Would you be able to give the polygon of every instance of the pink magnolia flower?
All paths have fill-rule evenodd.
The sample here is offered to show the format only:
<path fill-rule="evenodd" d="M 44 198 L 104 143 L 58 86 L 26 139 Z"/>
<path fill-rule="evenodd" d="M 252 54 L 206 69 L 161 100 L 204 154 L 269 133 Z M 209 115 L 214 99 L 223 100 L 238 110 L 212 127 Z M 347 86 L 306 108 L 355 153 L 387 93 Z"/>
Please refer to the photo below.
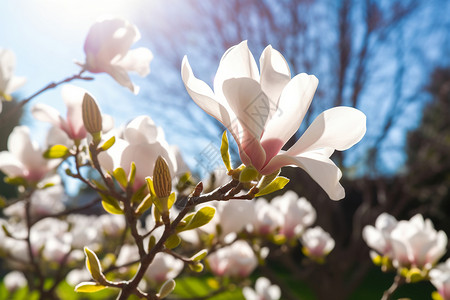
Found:
<path fill-rule="evenodd" d="M 250 245 L 246 241 L 239 240 L 228 246 L 222 248 L 217 251 L 210 254 L 207 259 L 210 267 L 213 273 L 218 276 L 222 276 L 245 277 L 251 274 L 256 267 L 258 263 L 257 259 Z"/>
<path fill-rule="evenodd" d="M 276 197 L 272 200 L 271 205 L 276 210 L 282 213 L 283 217 L 283 221 L 280 225 L 280 234 L 283 234 L 287 239 L 298 237 L 304 230 L 315 222 L 316 218 L 316 212 L 312 205 L 304 197 L 300 198 L 294 191 L 288 191 L 281 195 Z"/>
<path fill-rule="evenodd" d="M 11 50 L 5 49 L 0 48 L 0 114 L 2 110 L 2 100 L 6 100 L 8 101 L 12 99 L 10 95 L 24 84 L 26 80 L 24 77 L 20 77 L 14 76 L 14 71 L 16 63 L 16 59 L 14 54 Z"/>
<path fill-rule="evenodd" d="M 243 287 L 243 294 L 246 300 L 279 300 L 281 296 L 281 289 L 276 285 L 271 285 L 271 282 L 267 278 L 263 277 L 259 277 L 255 284 L 255 291 L 249 287 Z"/>
<path fill-rule="evenodd" d="M 183 270 L 184 264 L 182 261 L 175 258 L 172 255 L 164 253 L 157 253 L 153 261 L 147 270 L 144 276 L 150 281 L 159 284 L 163 283 L 169 279 L 173 279 Z"/>
<path fill-rule="evenodd" d="M 378 253 L 383 256 L 387 256 L 392 259 L 393 253 L 393 249 L 391 243 L 390 237 L 391 233 L 394 229 L 398 223 L 396 219 L 392 216 L 386 213 L 381 213 L 378 217 L 375 223 L 375 227 L 370 225 L 364 227 L 363 232 L 363 238 L 369 247 L 373 249 Z"/>
<path fill-rule="evenodd" d="M 111 76 L 121 85 L 130 89 L 133 93 L 138 94 L 139 88 L 132 83 L 127 72 L 133 71 L 138 73 L 142 77 L 146 76 L 150 71 L 149 65 L 154 56 L 149 49 L 142 47 L 133 50 L 129 50 L 132 45 L 140 39 L 140 34 L 137 28 L 124 19 L 118 18 L 110 18 L 97 21 L 89 30 L 84 46 L 86 57 L 85 63 L 77 63 L 84 69 L 93 73 L 107 73 Z"/>
<path fill-rule="evenodd" d="M 366 116 L 360 111 L 350 107 L 338 107 L 327 110 L 318 116 L 301 137 L 287 152 L 281 150 L 290 137 L 296 133 L 309 107 L 318 84 L 316 76 L 303 73 L 291 78 L 289 67 L 283 56 L 269 45 L 264 50 L 260 59 L 260 73 L 252 54 L 244 41 L 226 51 L 221 60 L 214 81 L 214 91 L 204 82 L 195 77 L 186 56 L 183 60 L 181 72 L 183 81 L 188 92 L 194 101 L 206 112 L 218 120 L 230 131 L 237 143 L 241 160 L 247 166 L 254 166 L 262 175 L 269 174 L 286 165 L 293 165 L 303 168 L 325 191 L 332 200 L 339 200 L 345 196 L 345 192 L 339 181 L 343 174 L 329 158 L 335 150 L 346 150 L 355 144 L 364 136 L 366 129 Z"/>
<path fill-rule="evenodd" d="M 307 229 L 303 235 L 301 236 L 301 240 L 305 254 L 310 257 L 314 259 L 319 259 L 324 257 L 330 253 L 335 245 L 335 240 L 331 237 L 329 233 L 325 232 L 322 228 L 317 226 L 317 227 Z"/>
<path fill-rule="evenodd" d="M 5 173 L 9 177 L 20 177 L 32 182 L 37 182 L 41 180 L 57 167 L 61 160 L 58 159 L 47 160 L 43 158 L 43 151 L 36 142 L 31 140 L 30 135 L 29 128 L 25 126 L 16 126 L 8 138 L 8 151 L 4 151 L 0 152 L 0 170 Z"/>
<path fill-rule="evenodd" d="M 253 223 L 253 231 L 254 233 L 266 235 L 267 234 L 275 233 L 276 229 L 280 227 L 283 223 L 284 219 L 283 213 L 273 207 L 266 199 L 262 198 L 258 198 L 254 203 L 254 207 L 255 215 Z"/>
<path fill-rule="evenodd" d="M 40 103 L 36 104 L 32 109 L 32 113 L 35 118 L 41 121 L 48 122 L 52 124 L 54 128 L 51 132 L 52 138 L 50 143 L 52 142 L 66 145 L 70 143 L 67 139 L 74 140 L 80 140 L 86 138 L 87 134 L 82 117 L 82 104 L 85 93 L 91 94 L 84 89 L 73 85 L 68 84 L 63 86 L 61 91 L 62 97 L 67 107 L 67 112 L 65 120 L 56 109 L 48 105 Z M 102 115 L 103 127 L 103 131 L 107 131 L 111 129 L 113 125 L 113 121 L 111 117 L 106 115 Z"/>
<path fill-rule="evenodd" d="M 442 298 L 444 300 L 450 300 L 450 259 L 447 259 L 447 261 L 438 265 L 429 272 L 430 280 L 432 284 L 436 287 L 439 294 Z"/>
<path fill-rule="evenodd" d="M 399 221 L 395 228 L 392 231 L 390 235 L 391 244 L 393 249 L 393 265 L 398 268 L 401 267 L 408 267 L 406 268 L 416 267 L 420 269 L 429 269 L 445 254 L 448 240 L 447 235 L 442 231 L 436 231 L 430 219 L 424 219 L 422 215 L 418 214 L 407 221 L 405 220 Z"/>

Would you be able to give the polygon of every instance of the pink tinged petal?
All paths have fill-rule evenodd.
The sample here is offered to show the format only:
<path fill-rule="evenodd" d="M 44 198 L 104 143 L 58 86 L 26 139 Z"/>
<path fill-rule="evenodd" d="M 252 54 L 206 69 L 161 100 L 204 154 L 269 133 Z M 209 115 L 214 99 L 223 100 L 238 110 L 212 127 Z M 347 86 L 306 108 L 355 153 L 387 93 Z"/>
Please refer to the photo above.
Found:
<path fill-rule="evenodd" d="M 228 49 L 224 54 L 221 59 L 214 81 L 214 91 L 217 97 L 221 99 L 223 95 L 222 89 L 223 84 L 227 79 L 236 78 L 250 78 L 255 80 L 259 82 L 259 73 L 257 65 L 255 60 L 247 45 L 247 41 L 244 41 L 239 44 Z"/>
<path fill-rule="evenodd" d="M 287 154 L 280 154 L 274 157 L 261 171 L 262 174 L 270 174 L 283 166 L 294 165 L 303 169 L 311 176 L 313 180 L 317 182 L 332 200 L 339 200 L 345 197 L 345 191 L 339 181 L 342 176 L 342 172 L 340 170 L 329 158 L 319 151 L 311 152 L 304 153 L 298 156 L 291 156 Z"/>
<path fill-rule="evenodd" d="M 34 105 L 31 111 L 32 115 L 39 121 L 48 122 L 57 127 L 62 129 L 65 122 L 61 117 L 60 113 L 54 108 L 48 105 L 40 103 Z"/>
<path fill-rule="evenodd" d="M 366 131 L 366 118 L 365 114 L 358 110 L 350 107 L 335 107 L 325 111 L 317 117 L 297 142 L 288 150 L 288 154 L 295 155 L 311 150 L 326 147 L 335 149 L 341 151 L 348 149 L 361 140 Z"/>
<path fill-rule="evenodd" d="M 239 136 L 239 140 L 242 147 L 245 152 L 251 160 L 256 169 L 262 168 L 266 158 L 266 154 L 259 141 L 268 117 L 270 110 L 270 106 L 268 98 L 262 91 L 259 83 L 251 78 L 233 78 L 225 81 L 223 85 L 223 92 L 241 127 L 242 131 Z"/>
<path fill-rule="evenodd" d="M 82 102 L 85 94 L 88 93 L 85 89 L 72 85 L 64 85 L 61 91 L 62 97 L 67 107 L 67 124 L 69 128 L 68 134 L 70 138 L 75 139 L 81 139 L 86 137 L 86 129 L 85 129 L 82 117 Z"/>
<path fill-rule="evenodd" d="M 104 71 L 109 74 L 116 82 L 132 91 L 133 92 L 136 96 L 139 92 L 140 88 L 132 83 L 132 82 L 128 75 L 127 70 L 119 66 L 116 66 L 110 65 L 107 70 Z"/>
<path fill-rule="evenodd" d="M 0 151 L 0 170 L 8 176 L 11 177 L 23 177 L 24 175 L 24 167 L 22 163 L 12 154 L 11 153 L 6 151 L 2 151 L 1 153 Z"/>
<path fill-rule="evenodd" d="M 261 74 L 260 82 L 262 89 L 267 96 L 269 97 L 271 106 L 270 111 L 270 117 L 277 112 L 278 103 L 281 93 L 286 85 L 290 80 L 291 76 L 289 67 L 286 61 L 279 51 L 273 49 L 271 45 L 270 45 L 265 48 L 260 58 Z"/>
<path fill-rule="evenodd" d="M 150 63 L 153 58 L 153 54 L 149 49 L 141 47 L 136 49 L 131 50 L 119 61 L 115 64 L 121 67 L 128 71 L 133 71 L 138 73 L 142 78 L 150 73 Z"/>
<path fill-rule="evenodd" d="M 15 156 L 26 168 L 38 168 L 42 165 L 46 165 L 43 162 L 44 160 L 37 144 L 32 142 L 30 138 L 30 134 L 28 128 L 24 126 L 16 126 L 8 138 L 8 148 L 9 152 Z"/>
<path fill-rule="evenodd" d="M 296 75 L 286 86 L 282 91 L 278 105 L 278 111 L 267 124 L 261 143 L 266 151 L 268 160 L 277 154 L 282 147 L 299 128 L 308 109 L 318 85 L 318 80 L 315 76 L 302 73 L 303 74 Z M 299 155 L 299 152 L 294 153 Z"/>

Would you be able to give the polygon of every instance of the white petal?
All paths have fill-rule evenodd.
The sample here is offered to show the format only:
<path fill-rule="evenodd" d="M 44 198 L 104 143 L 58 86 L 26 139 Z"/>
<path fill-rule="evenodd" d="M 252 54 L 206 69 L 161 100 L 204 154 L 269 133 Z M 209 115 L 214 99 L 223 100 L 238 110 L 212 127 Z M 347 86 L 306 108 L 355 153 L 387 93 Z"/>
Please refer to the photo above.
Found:
<path fill-rule="evenodd" d="M 67 107 L 67 123 L 70 129 L 70 133 L 72 138 L 83 138 L 86 136 L 86 132 L 83 121 L 82 116 L 82 104 L 84 96 L 86 93 L 90 95 L 94 98 L 88 91 L 82 88 L 72 85 L 64 85 L 61 90 L 61 94 L 64 101 Z"/>
<path fill-rule="evenodd" d="M 133 71 L 138 73 L 142 78 L 150 73 L 150 63 L 153 58 L 152 52 L 146 48 L 142 47 L 135 49 L 131 50 L 119 61 L 115 64 L 120 66 L 128 71 Z"/>
<path fill-rule="evenodd" d="M 288 150 L 288 154 L 295 155 L 311 150 L 325 147 L 335 149 L 340 151 L 348 149 L 361 140 L 366 131 L 366 118 L 365 114 L 358 110 L 350 107 L 335 107 L 325 111 L 317 117 L 297 142 Z"/>
<path fill-rule="evenodd" d="M 31 141 L 28 127 L 24 126 L 16 126 L 8 138 L 8 148 L 9 152 L 13 154 L 19 161 L 29 168 L 38 168 L 42 165 L 45 165 L 44 160 L 37 144 Z"/>
<path fill-rule="evenodd" d="M 6 151 L 2 151 L 1 153 L 0 151 L 0 170 L 8 176 L 11 177 L 22 177 L 23 175 L 23 171 L 24 167 L 22 163 L 12 154 L 11 153 Z"/>
<path fill-rule="evenodd" d="M 54 108 L 48 105 L 40 103 L 36 103 L 38 104 L 34 105 L 31 111 L 32 114 L 37 120 L 50 123 L 57 127 L 62 127 L 61 125 L 63 121 L 59 112 Z"/>
<path fill-rule="evenodd" d="M 278 105 L 279 98 L 283 89 L 290 80 L 291 76 L 289 67 L 286 61 L 279 51 L 273 49 L 270 45 L 265 48 L 260 58 L 261 76 L 260 81 L 262 89 L 267 96 L 269 97 L 271 106 L 271 116 L 276 112 Z"/>
<path fill-rule="evenodd" d="M 239 44 L 228 49 L 224 54 L 221 59 L 214 81 L 214 92 L 218 98 L 222 98 L 223 93 L 222 90 L 222 86 L 225 80 L 232 78 L 240 78 L 245 77 L 253 79 L 259 82 L 259 73 L 257 65 L 255 60 L 247 45 L 247 41 L 244 41 Z"/>
<path fill-rule="evenodd" d="M 342 176 L 342 173 L 338 167 L 326 156 L 319 152 L 310 151 L 297 156 L 291 156 L 287 154 L 280 154 L 274 157 L 269 163 L 260 173 L 269 174 L 283 166 L 290 165 L 295 165 L 305 170 L 322 188 L 332 200 L 339 200 L 345 197 L 345 191 L 339 181 Z"/>
<path fill-rule="evenodd" d="M 106 72 L 107 73 L 111 76 L 112 76 L 115 81 L 121 85 L 129 89 L 136 95 L 139 91 L 139 87 L 133 84 L 126 70 L 123 68 L 119 66 L 115 66 L 111 65 Z"/>
<path fill-rule="evenodd" d="M 242 290 L 244 297 L 247 300 L 257 300 L 259 299 L 257 294 L 256 294 L 254 290 L 249 287 L 244 287 Z"/>
<path fill-rule="evenodd" d="M 12 77 L 9 81 L 7 86 L 4 92 L 6 93 L 4 94 L 10 94 L 17 90 L 18 89 L 26 83 L 26 78 L 24 77 Z"/>
<path fill-rule="evenodd" d="M 318 84 L 318 80 L 315 76 L 302 73 L 303 74 L 296 75 L 286 86 L 282 92 L 278 105 L 278 111 L 270 120 L 267 124 L 261 143 L 265 149 L 268 156 L 273 156 L 277 154 L 282 147 L 299 128 L 308 109 L 312 100 Z"/>

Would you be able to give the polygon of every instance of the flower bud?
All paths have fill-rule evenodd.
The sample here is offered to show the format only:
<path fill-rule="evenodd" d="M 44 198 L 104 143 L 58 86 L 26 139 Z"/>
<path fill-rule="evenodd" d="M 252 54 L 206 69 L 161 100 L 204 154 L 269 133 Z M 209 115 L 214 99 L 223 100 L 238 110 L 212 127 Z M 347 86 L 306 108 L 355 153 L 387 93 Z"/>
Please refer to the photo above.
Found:
<path fill-rule="evenodd" d="M 158 155 L 155 165 L 153 173 L 153 185 L 155 193 L 158 198 L 165 198 L 170 196 L 172 187 L 170 171 L 165 159 Z"/>
<path fill-rule="evenodd" d="M 90 133 L 93 137 L 95 142 L 100 142 L 100 136 L 102 129 L 102 117 L 98 106 L 95 100 L 87 92 L 84 95 L 82 106 L 82 115 L 83 121 L 86 131 Z"/>
<path fill-rule="evenodd" d="M 174 280 L 173 279 L 169 279 L 163 284 L 159 292 L 159 298 L 162 299 L 168 296 L 174 289 L 176 284 Z"/>

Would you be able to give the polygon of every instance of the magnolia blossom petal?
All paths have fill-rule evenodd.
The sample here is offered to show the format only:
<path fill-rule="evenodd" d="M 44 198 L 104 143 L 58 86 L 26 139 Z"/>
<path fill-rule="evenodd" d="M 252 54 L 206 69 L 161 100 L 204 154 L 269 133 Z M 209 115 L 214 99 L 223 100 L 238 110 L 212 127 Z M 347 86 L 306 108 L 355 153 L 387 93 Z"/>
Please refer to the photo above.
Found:
<path fill-rule="evenodd" d="M 6 94 L 10 94 L 17 90 L 18 89 L 26 83 L 26 78 L 24 77 L 12 77 L 9 81 L 7 86 L 4 92 Z"/>
<path fill-rule="evenodd" d="M 347 107 L 335 107 L 325 111 L 318 116 L 309 127 L 297 142 L 288 150 L 288 154 L 293 155 L 299 154 L 310 150 L 327 147 L 342 151 L 351 147 L 361 140 L 366 131 L 366 118 L 365 114 L 355 108 Z"/>
<path fill-rule="evenodd" d="M 138 94 L 140 89 L 138 86 L 134 85 L 129 76 L 127 72 L 128 71 L 123 68 L 124 67 L 111 65 L 108 68 L 105 72 L 109 74 L 115 80 L 121 85 L 127 88 L 133 92 L 133 94 L 137 95 Z"/>
<path fill-rule="evenodd" d="M 318 85 L 318 79 L 313 75 L 309 75 L 302 73 L 295 76 L 286 86 L 282 92 L 280 98 L 278 105 L 278 111 L 267 124 L 261 143 L 266 151 L 268 157 L 273 157 L 280 151 L 282 147 L 298 129 L 310 105 Z M 294 153 L 299 155 L 299 152 Z"/>
<path fill-rule="evenodd" d="M 220 100 L 223 98 L 222 86 L 224 82 L 228 79 L 235 78 L 250 78 L 255 80 L 259 82 L 259 73 L 257 65 L 255 60 L 252 54 L 247 45 L 247 41 L 244 41 L 239 44 L 228 49 L 224 54 L 221 59 L 214 81 L 214 91 Z"/>
<path fill-rule="evenodd" d="M 22 177 L 23 175 L 23 170 L 24 166 L 23 165 L 14 155 L 9 152 L 5 151 L 1 151 L 3 152 L 0 152 L 0 170 L 10 177 Z"/>
<path fill-rule="evenodd" d="M 37 144 L 32 141 L 31 142 L 29 130 L 26 126 L 16 126 L 8 138 L 8 148 L 10 153 L 11 153 L 20 161 L 31 168 L 40 168 L 40 166 L 45 165 L 44 160 L 40 151 Z"/>
<path fill-rule="evenodd" d="M 62 119 L 62 118 L 59 112 L 54 108 L 48 105 L 41 103 L 36 103 L 38 104 L 34 105 L 31 111 L 32 115 L 39 121 L 48 122 L 54 125 L 54 126 L 62 128 L 62 123 L 66 122 Z"/>
<path fill-rule="evenodd" d="M 83 121 L 82 116 L 82 104 L 85 94 L 89 94 L 93 99 L 94 97 L 84 89 L 73 85 L 65 85 L 62 87 L 61 94 L 63 99 L 67 107 L 67 123 L 70 128 L 70 132 L 73 134 L 72 138 L 76 138 L 80 139 L 86 137 L 86 132 Z"/>
<path fill-rule="evenodd" d="M 290 165 L 295 165 L 305 170 L 322 188 L 332 200 L 339 200 L 345 197 L 345 191 L 339 181 L 342 176 L 342 172 L 340 170 L 329 157 L 318 151 L 309 151 L 311 152 L 304 153 L 298 156 L 291 156 L 286 153 L 275 156 L 270 162 L 260 173 L 269 174 L 283 166 Z"/>
<path fill-rule="evenodd" d="M 138 73 L 142 78 L 150 73 L 150 63 L 153 59 L 153 55 L 151 51 L 146 48 L 142 47 L 135 49 L 131 50 L 118 62 L 115 64 L 121 67 L 128 71 L 133 71 Z"/>
<path fill-rule="evenodd" d="M 267 96 L 269 97 L 270 101 L 270 112 L 272 116 L 277 110 L 279 98 L 283 89 L 290 80 L 291 76 L 290 70 L 288 65 L 284 57 L 277 50 L 273 49 L 271 45 L 268 45 L 264 50 L 260 58 L 261 76 L 260 81 L 262 89 Z"/>

